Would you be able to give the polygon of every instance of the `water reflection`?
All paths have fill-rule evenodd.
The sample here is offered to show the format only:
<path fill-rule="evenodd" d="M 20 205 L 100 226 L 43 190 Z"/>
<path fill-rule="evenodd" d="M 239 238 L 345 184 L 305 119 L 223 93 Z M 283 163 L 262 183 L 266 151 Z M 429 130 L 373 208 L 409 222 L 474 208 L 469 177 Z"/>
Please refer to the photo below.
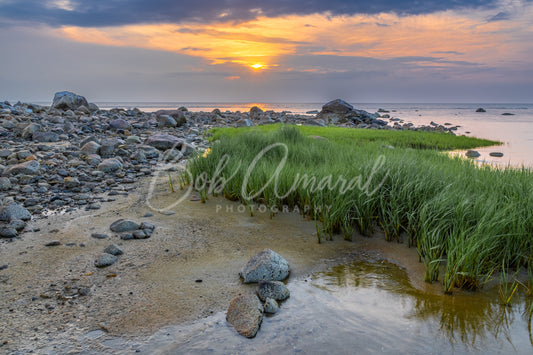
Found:
<path fill-rule="evenodd" d="M 327 353 L 341 354 L 366 353 L 394 354 L 465 353 L 479 352 L 488 353 L 531 353 L 533 349 L 530 327 L 530 315 L 531 299 L 522 294 L 515 299 L 512 307 L 500 306 L 496 288 L 473 293 L 456 293 L 451 296 L 440 294 L 428 294 L 413 287 L 405 270 L 383 260 L 366 260 L 339 266 L 315 275 L 307 280 L 289 281 L 288 286 L 292 296 L 282 304 L 281 309 L 275 316 L 265 318 L 258 334 L 253 340 L 240 337 L 225 320 L 225 314 L 221 312 L 196 322 L 163 328 L 148 338 L 136 340 L 132 342 L 114 339 L 105 339 L 100 345 L 112 348 L 113 353 L 128 353 L 133 350 L 142 354 L 172 354 L 183 353 L 206 354 L 304 354 Z"/>
<path fill-rule="evenodd" d="M 384 261 L 375 261 L 371 262 L 357 262 L 352 264 L 337 266 L 326 272 L 319 274 L 313 284 L 317 287 L 333 294 L 344 293 L 351 289 L 356 292 L 362 289 L 374 289 L 387 292 L 394 295 L 407 311 L 405 317 L 415 322 L 427 322 L 439 324 L 438 331 L 434 332 L 435 337 L 443 336 L 449 341 L 450 345 L 459 344 L 479 350 L 492 341 L 506 341 L 516 350 L 528 343 L 533 347 L 533 337 L 531 333 L 531 308 L 532 298 L 526 296 L 523 292 L 514 296 L 513 307 L 501 306 L 496 288 L 474 292 L 459 293 L 451 296 L 442 294 L 427 294 L 415 288 L 410 284 L 408 276 L 405 270 Z M 521 333 L 527 331 L 528 339 L 516 339 L 517 331 Z"/>

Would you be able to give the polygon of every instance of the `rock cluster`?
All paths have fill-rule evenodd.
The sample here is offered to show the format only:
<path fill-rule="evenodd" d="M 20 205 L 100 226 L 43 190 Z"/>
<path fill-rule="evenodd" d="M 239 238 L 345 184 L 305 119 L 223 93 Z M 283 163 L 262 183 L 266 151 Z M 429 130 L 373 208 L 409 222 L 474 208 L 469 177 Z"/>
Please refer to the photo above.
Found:
<path fill-rule="evenodd" d="M 154 168 L 159 162 L 175 163 L 209 147 L 205 134 L 210 128 L 225 126 L 234 127 L 263 125 L 277 123 L 316 125 L 334 124 L 341 126 L 373 129 L 453 131 L 458 127 L 447 127 L 437 124 L 424 127 L 415 127 L 396 118 L 390 118 L 388 123 L 382 119 L 390 116 L 383 111 L 373 114 L 357 109 L 339 99 L 326 104 L 318 114 L 300 115 L 287 112 L 264 111 L 258 107 L 254 107 L 248 112 L 222 112 L 216 109 L 211 112 L 189 112 L 184 106 L 174 110 L 162 110 L 152 113 L 143 112 L 135 108 L 102 110 L 78 94 L 64 91 L 55 94 L 51 107 L 22 103 L 0 102 L 0 207 L 15 203 L 23 207 L 33 216 L 40 217 L 48 210 L 59 210 L 70 211 L 80 207 L 89 210 L 99 209 L 102 203 L 113 201 L 115 195 L 127 195 L 138 179 L 151 175 Z M 0 237 L 12 238 L 24 230 L 17 224 L 18 231 L 5 220 L 0 222 Z"/>
<path fill-rule="evenodd" d="M 162 127 L 157 123 L 161 113 L 146 113 L 136 109 L 121 109 L 101 110 L 82 96 L 68 92 L 61 92 L 56 94 L 50 107 L 21 103 L 13 105 L 7 102 L 0 103 L 0 205 L 2 216 L 10 214 L 14 203 L 19 211 L 24 210 L 24 223 L 33 216 L 41 218 L 47 210 L 99 209 L 102 203 L 113 200 L 115 195 L 127 195 L 138 179 L 151 175 L 158 162 L 165 158 L 174 162 L 185 159 L 197 149 L 205 149 L 208 143 L 201 134 L 213 126 L 195 123 L 196 118 L 184 109 L 166 113 L 176 121 L 176 125 Z M 0 238 L 15 238 L 23 229 L 18 221 L 15 227 L 7 217 L 0 218 Z M 137 238 L 143 238 L 150 235 L 145 228 L 135 233 Z"/>
<path fill-rule="evenodd" d="M 254 337 L 259 329 L 263 318 L 263 313 L 274 314 L 279 310 L 278 302 L 285 300 L 290 296 L 290 291 L 280 280 L 287 278 L 289 274 L 289 264 L 283 257 L 269 249 L 265 249 L 251 258 L 240 274 L 245 283 L 255 282 L 259 283 L 255 294 L 248 294 L 239 296 L 232 300 L 228 309 L 226 316 L 227 321 L 234 326 L 235 329 L 239 334 L 249 338 Z"/>

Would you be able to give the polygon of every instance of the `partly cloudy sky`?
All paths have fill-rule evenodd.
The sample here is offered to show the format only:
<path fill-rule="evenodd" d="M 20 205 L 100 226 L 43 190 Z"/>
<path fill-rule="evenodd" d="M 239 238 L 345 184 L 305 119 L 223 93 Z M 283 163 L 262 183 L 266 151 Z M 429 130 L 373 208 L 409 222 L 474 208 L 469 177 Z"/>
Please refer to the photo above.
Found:
<path fill-rule="evenodd" d="M 533 102 L 533 0 L 423 1 L 274 0 L 266 1 L 224 0 L 177 1 L 173 0 L 0 0 L 0 99 L 32 101 L 50 100 L 55 91 L 70 90 L 83 94 L 93 101 L 203 101 L 322 102 L 339 97 L 356 102 Z"/>

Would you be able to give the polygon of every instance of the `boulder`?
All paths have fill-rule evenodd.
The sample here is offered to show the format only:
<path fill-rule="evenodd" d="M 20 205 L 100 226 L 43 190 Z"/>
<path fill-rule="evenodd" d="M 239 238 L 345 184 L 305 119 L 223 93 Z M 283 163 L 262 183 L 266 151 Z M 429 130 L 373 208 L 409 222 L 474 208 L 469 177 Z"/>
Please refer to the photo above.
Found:
<path fill-rule="evenodd" d="M 40 171 L 40 166 L 39 162 L 35 160 L 31 160 L 26 162 L 10 166 L 6 168 L 3 174 L 6 176 L 21 174 L 28 175 L 38 175 Z"/>
<path fill-rule="evenodd" d="M 11 189 L 12 185 L 10 179 L 6 177 L 0 177 L 0 191 L 6 191 L 10 189 Z"/>
<path fill-rule="evenodd" d="M 115 119 L 109 122 L 109 125 L 111 129 L 120 130 L 118 129 L 125 130 L 130 130 L 131 128 L 131 124 L 127 121 L 123 119 L 119 118 L 120 119 Z"/>
<path fill-rule="evenodd" d="M 22 138 L 26 139 L 30 139 L 35 133 L 40 131 L 42 128 L 42 126 L 36 123 L 30 123 L 24 128 L 21 134 Z"/>
<path fill-rule="evenodd" d="M 476 158 L 481 156 L 481 155 L 478 151 L 472 150 L 468 150 L 465 155 L 470 158 Z"/>
<path fill-rule="evenodd" d="M 231 301 L 226 316 L 226 320 L 233 325 L 234 329 L 241 335 L 248 338 L 253 338 L 257 333 L 262 322 L 263 316 L 263 307 L 257 296 L 253 294 L 246 294 L 235 298 Z"/>
<path fill-rule="evenodd" d="M 155 111 L 156 118 L 160 117 L 161 116 L 170 116 L 176 122 L 176 126 L 180 127 L 180 126 L 184 125 L 187 121 L 185 113 L 186 111 L 178 109 L 179 110 L 160 110 L 156 112 Z M 158 122 L 159 124 L 159 119 Z"/>
<path fill-rule="evenodd" d="M 115 138 L 105 138 L 107 139 L 102 139 L 98 153 L 104 158 L 112 157 L 114 155 L 115 151 L 123 142 L 121 139 Z"/>
<path fill-rule="evenodd" d="M 475 111 L 481 113 L 487 112 L 486 111 L 486 110 L 482 108 L 479 108 Z"/>
<path fill-rule="evenodd" d="M 52 105 L 51 107 L 55 109 L 70 110 L 75 110 L 81 106 L 90 107 L 85 97 L 76 94 L 68 91 L 62 91 L 64 92 L 59 92 L 55 94 Z"/>
<path fill-rule="evenodd" d="M 18 236 L 18 232 L 14 228 L 10 227 L 0 227 L 0 238 L 4 238 L 9 239 L 15 238 Z"/>
<path fill-rule="evenodd" d="M 273 299 L 277 301 L 282 301 L 286 299 L 290 296 L 290 292 L 283 282 L 277 281 L 260 281 L 256 292 L 259 298 L 264 302 L 269 298 Z"/>
<path fill-rule="evenodd" d="M 34 132 L 32 136 L 32 140 L 35 142 L 58 142 L 59 140 L 59 136 L 57 133 L 51 132 Z"/>
<path fill-rule="evenodd" d="M 82 146 L 81 151 L 82 154 L 88 155 L 93 154 L 97 154 L 99 150 L 100 146 L 99 144 L 93 141 L 89 141 L 89 142 Z"/>
<path fill-rule="evenodd" d="M 20 205 L 14 202 L 12 202 L 0 208 L 0 221 L 4 221 L 9 222 L 12 220 L 23 220 L 23 221 L 31 219 L 31 214 L 27 209 Z"/>
<path fill-rule="evenodd" d="M 99 111 L 99 107 L 95 104 L 93 103 L 89 103 L 88 108 L 91 112 L 94 112 Z"/>
<path fill-rule="evenodd" d="M 257 106 L 254 106 L 250 109 L 249 114 L 252 119 L 259 119 L 264 112 L 262 109 Z"/>
<path fill-rule="evenodd" d="M 156 121 L 157 119 L 158 127 L 162 128 L 165 127 L 175 127 L 178 125 L 176 121 L 172 116 L 166 115 L 160 115 L 162 116 L 157 116 Z"/>
<path fill-rule="evenodd" d="M 499 152 L 491 152 L 490 151 L 489 156 L 494 157 L 503 157 L 504 155 L 503 153 Z"/>
<path fill-rule="evenodd" d="M 81 185 L 80 181 L 75 177 L 71 177 L 69 176 L 64 178 L 64 182 L 65 188 L 70 189 L 78 187 Z"/>
<path fill-rule="evenodd" d="M 128 231 L 138 230 L 140 228 L 139 224 L 138 224 L 133 221 L 129 220 L 119 219 L 111 224 L 110 228 L 111 230 L 112 231 L 116 233 L 120 233 Z"/>
<path fill-rule="evenodd" d="M 167 150 L 172 148 L 176 148 L 180 149 L 182 144 L 183 144 L 183 140 L 175 136 L 167 134 L 159 133 L 149 137 L 145 140 L 145 144 L 156 148 L 160 150 Z"/>
<path fill-rule="evenodd" d="M 116 171 L 122 169 L 123 166 L 121 162 L 115 158 L 108 158 L 99 163 L 97 169 L 99 170 L 107 173 Z"/>
<path fill-rule="evenodd" d="M 322 113 L 329 113 L 344 114 L 348 113 L 353 110 L 353 106 L 344 101 L 340 99 L 336 99 L 325 104 L 322 108 Z"/>
<path fill-rule="evenodd" d="M 289 273 L 289 263 L 282 257 L 280 255 L 269 249 L 265 249 L 251 258 L 241 272 L 240 276 L 244 279 L 244 283 L 250 283 L 259 282 L 264 280 L 269 281 L 281 281 L 288 277 Z"/>

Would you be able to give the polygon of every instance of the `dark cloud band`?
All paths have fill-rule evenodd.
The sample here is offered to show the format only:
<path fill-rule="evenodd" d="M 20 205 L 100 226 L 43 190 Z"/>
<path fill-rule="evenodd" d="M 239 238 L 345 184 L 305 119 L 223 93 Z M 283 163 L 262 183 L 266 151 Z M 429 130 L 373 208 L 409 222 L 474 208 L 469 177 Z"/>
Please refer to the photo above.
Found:
<path fill-rule="evenodd" d="M 0 16 L 5 19 L 44 23 L 52 26 L 71 25 L 86 27 L 97 27 L 144 23 L 178 23 L 186 21 L 244 21 L 255 18 L 260 14 L 272 17 L 289 14 L 307 14 L 329 12 L 336 15 L 361 13 L 370 14 L 385 12 L 393 12 L 401 14 L 421 14 L 444 10 L 468 7 L 489 7 L 495 5 L 496 0 L 475 0 L 471 1 L 439 0 L 422 1 L 414 0 L 331 0 L 327 1 L 317 0 L 190 0 L 183 1 L 167 0 L 154 0 L 150 1 L 134 0 L 0 0 Z"/>

